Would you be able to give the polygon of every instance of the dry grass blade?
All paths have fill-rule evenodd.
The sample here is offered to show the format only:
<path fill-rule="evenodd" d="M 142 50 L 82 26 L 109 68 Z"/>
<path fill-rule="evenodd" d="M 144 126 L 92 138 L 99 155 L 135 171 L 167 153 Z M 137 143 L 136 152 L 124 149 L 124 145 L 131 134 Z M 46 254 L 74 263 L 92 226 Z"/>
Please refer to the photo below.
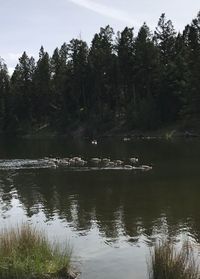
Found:
<path fill-rule="evenodd" d="M 168 241 L 163 241 L 158 243 L 157 243 L 151 251 L 149 269 L 149 278 L 152 279 L 199 279 L 199 268 L 196 260 L 194 256 L 194 252 L 192 247 L 189 242 L 185 242 L 182 246 L 180 250 L 176 250 L 172 242 Z"/>

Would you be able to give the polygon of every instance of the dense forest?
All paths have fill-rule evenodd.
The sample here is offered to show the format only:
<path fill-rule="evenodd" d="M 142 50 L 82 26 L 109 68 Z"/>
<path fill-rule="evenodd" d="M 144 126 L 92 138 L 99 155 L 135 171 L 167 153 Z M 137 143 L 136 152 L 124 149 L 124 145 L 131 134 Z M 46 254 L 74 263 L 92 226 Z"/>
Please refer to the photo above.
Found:
<path fill-rule="evenodd" d="M 91 136 L 115 129 L 136 130 L 154 130 L 180 121 L 186 127 L 200 122 L 200 11 L 196 18 L 189 23 L 180 34 L 176 32 L 171 21 L 163 13 L 159 19 L 158 24 L 154 32 L 144 23 L 135 36 L 134 29 L 126 27 L 122 32 L 114 33 L 113 29 L 109 26 L 100 29 L 99 33 L 95 34 L 90 46 L 81 39 L 73 39 L 68 43 L 64 43 L 60 48 L 56 48 L 51 57 L 41 46 L 38 62 L 24 52 L 19 60 L 11 77 L 9 76 L 6 64 L 2 58 L 0 62 L 0 133 L 28 134 L 46 127 L 51 131 L 62 134 L 66 134 L 79 129 L 84 133 Z"/>

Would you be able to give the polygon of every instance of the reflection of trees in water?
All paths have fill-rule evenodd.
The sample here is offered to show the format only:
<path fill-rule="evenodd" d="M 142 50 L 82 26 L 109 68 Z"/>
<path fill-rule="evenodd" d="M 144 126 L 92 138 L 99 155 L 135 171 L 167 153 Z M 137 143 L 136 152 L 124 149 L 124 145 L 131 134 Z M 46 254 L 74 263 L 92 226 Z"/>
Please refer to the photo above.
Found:
<path fill-rule="evenodd" d="M 137 241 L 139 235 L 144 235 L 151 240 L 154 235 L 162 233 L 169 236 L 174 237 L 186 228 L 192 233 L 197 241 L 200 241 L 200 212 L 199 198 L 200 188 L 194 183 L 189 187 L 186 180 L 184 184 L 173 186 L 168 181 L 158 184 L 152 183 L 148 174 L 142 178 L 133 174 L 129 174 L 97 173 L 87 173 L 41 170 L 35 171 L 24 171 L 12 176 L 5 173 L 0 174 L 0 185 L 1 202 L 8 210 L 11 205 L 13 186 L 16 190 L 20 201 L 23 205 L 26 214 L 30 217 L 42 210 L 46 216 L 47 220 L 54 219 L 56 214 L 69 223 L 78 231 L 90 231 L 94 221 L 101 233 L 108 238 L 117 238 L 121 232 L 130 237 L 130 241 Z"/>
<path fill-rule="evenodd" d="M 5 176 L 0 174 L 0 198 L 1 212 L 3 213 L 7 211 L 12 208 L 12 206 L 11 202 L 13 197 L 14 185 L 13 179 L 14 175 L 15 174 L 11 172 Z"/>

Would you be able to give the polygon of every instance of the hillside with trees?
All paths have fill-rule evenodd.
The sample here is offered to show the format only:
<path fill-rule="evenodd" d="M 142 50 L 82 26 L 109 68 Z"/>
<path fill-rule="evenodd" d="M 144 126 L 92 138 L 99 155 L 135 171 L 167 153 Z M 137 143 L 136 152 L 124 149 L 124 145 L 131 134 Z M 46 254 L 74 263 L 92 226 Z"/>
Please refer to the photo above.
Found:
<path fill-rule="evenodd" d="M 114 129 L 130 131 L 135 130 L 155 130 L 179 122 L 185 127 L 191 127 L 200 123 L 200 11 L 196 18 L 189 23 L 180 34 L 176 32 L 171 21 L 166 18 L 165 14 L 161 15 L 155 31 L 151 31 L 145 22 L 136 35 L 133 28 L 126 27 L 123 31 L 115 33 L 113 29 L 109 26 L 100 29 L 99 33 L 95 34 L 89 47 L 85 41 L 78 39 L 73 39 L 68 43 L 64 43 L 60 48 L 56 48 L 51 57 L 41 46 L 38 62 L 24 52 L 10 77 L 4 59 L 0 59 L 0 133 L 5 134 L 30 134 L 47 126 L 50 131 L 60 134 L 67 134 L 82 128 L 84 135 L 98 135 Z"/>

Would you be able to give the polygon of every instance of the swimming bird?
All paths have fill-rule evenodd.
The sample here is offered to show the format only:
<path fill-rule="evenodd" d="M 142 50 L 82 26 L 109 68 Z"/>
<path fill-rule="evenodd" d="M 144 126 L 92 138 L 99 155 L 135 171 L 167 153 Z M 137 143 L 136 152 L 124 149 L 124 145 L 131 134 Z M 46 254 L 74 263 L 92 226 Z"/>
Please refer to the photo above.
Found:
<path fill-rule="evenodd" d="M 91 160 L 91 164 L 92 163 L 96 165 L 98 165 L 101 161 L 101 159 L 99 158 L 91 158 L 90 162 Z"/>
<path fill-rule="evenodd" d="M 134 158 L 129 158 L 129 161 L 134 164 L 138 162 L 138 158 L 132 157 Z"/>
<path fill-rule="evenodd" d="M 108 164 L 112 161 L 108 158 L 103 158 L 102 161 L 102 165 L 106 167 L 108 166 Z"/>
<path fill-rule="evenodd" d="M 129 165 L 124 165 L 124 168 L 127 169 L 133 169 L 133 166 Z"/>
<path fill-rule="evenodd" d="M 113 162 L 111 161 L 107 163 L 106 166 L 108 168 L 112 168 L 116 167 L 116 164 Z"/>
<path fill-rule="evenodd" d="M 119 166 L 123 165 L 123 161 L 119 160 L 115 160 L 114 163 L 117 165 L 115 166 Z"/>
<path fill-rule="evenodd" d="M 123 140 L 125 142 L 132 140 L 128 137 L 124 137 Z"/>
<path fill-rule="evenodd" d="M 152 166 L 145 165 L 141 165 L 140 169 L 141 168 L 143 170 L 151 170 L 152 168 Z"/>

